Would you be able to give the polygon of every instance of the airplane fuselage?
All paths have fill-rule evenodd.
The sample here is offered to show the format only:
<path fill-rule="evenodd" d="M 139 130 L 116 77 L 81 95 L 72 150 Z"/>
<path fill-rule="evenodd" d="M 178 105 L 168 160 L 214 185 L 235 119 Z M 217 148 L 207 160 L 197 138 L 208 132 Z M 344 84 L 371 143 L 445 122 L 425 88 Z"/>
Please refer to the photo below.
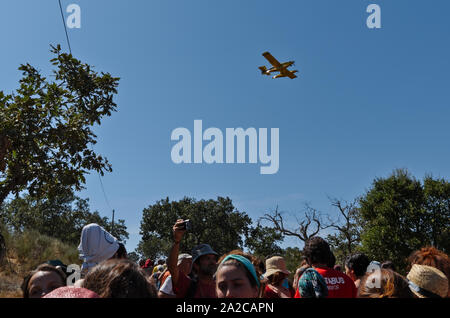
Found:
<path fill-rule="evenodd" d="M 270 73 L 279 71 L 280 72 L 281 72 L 294 64 L 294 61 L 291 61 L 287 62 L 281 63 L 281 68 L 273 67 L 272 67 L 265 72 L 267 73 L 265 74 L 270 75 Z"/>

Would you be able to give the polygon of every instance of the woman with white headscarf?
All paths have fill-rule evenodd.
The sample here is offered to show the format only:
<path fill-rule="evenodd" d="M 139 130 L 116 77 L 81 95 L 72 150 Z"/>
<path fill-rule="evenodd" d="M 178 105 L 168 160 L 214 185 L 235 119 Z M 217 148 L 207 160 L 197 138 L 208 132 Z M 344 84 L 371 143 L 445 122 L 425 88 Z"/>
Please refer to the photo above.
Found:
<path fill-rule="evenodd" d="M 120 244 L 118 240 L 98 224 L 92 223 L 84 226 L 82 230 L 80 244 L 78 247 L 80 257 L 83 261 L 81 272 L 83 276 L 92 268 L 103 261 L 113 257 L 119 249 Z"/>

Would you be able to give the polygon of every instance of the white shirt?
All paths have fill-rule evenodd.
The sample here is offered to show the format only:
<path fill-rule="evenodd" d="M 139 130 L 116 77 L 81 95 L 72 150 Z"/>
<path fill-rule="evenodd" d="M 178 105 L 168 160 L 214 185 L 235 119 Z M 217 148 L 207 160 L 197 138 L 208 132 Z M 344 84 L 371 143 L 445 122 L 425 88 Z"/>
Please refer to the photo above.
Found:
<path fill-rule="evenodd" d="M 161 286 L 159 291 L 160 291 L 165 294 L 175 296 L 175 294 L 173 291 L 172 279 L 171 276 L 168 276 L 164 282 L 162 286 Z"/>

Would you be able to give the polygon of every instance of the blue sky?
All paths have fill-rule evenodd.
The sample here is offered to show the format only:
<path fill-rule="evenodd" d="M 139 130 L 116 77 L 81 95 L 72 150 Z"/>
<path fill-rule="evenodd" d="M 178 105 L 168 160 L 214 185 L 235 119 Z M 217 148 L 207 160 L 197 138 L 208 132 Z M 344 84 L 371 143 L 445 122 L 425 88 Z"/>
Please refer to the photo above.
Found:
<path fill-rule="evenodd" d="M 79 195 L 89 198 L 92 209 L 110 217 L 110 206 L 116 210 L 116 218 L 125 219 L 130 233 L 126 248 L 131 251 L 137 246 L 142 209 L 162 198 L 177 200 L 187 196 L 203 199 L 229 196 L 239 210 L 247 212 L 254 220 L 277 206 L 287 213 L 301 212 L 305 201 L 325 213 L 334 214 L 327 196 L 350 200 L 366 191 L 375 177 L 388 176 L 395 168 L 407 168 L 420 179 L 427 173 L 446 178 L 450 177 L 450 131 L 448 123 L 450 115 L 450 41 L 449 2 L 445 0 L 432 1 L 331 1 L 202 0 L 114 1 L 62 0 L 64 8 L 74 2 L 81 7 L 81 29 L 68 29 L 72 50 L 77 58 L 121 78 L 117 99 L 118 111 L 95 129 L 99 140 L 94 149 L 107 157 L 114 167 L 102 180 L 110 205 L 105 200 L 97 173 L 87 177 L 86 190 Z M 194 119 L 202 119 L 203 127 L 232 128 L 280 128 L 280 169 L 276 175 L 260 175 L 258 164 L 175 165 L 171 160 L 171 131 L 178 127 L 186 127 L 193 132 Z M 0 31 L 3 45 L 0 51 L 0 89 L 6 92 L 14 91 L 20 76 L 17 67 L 25 61 L 37 67 L 45 74 L 50 74 L 49 45 L 58 43 L 67 48 L 57 0 L 17 0 L 0 3 Z M 261 54 L 269 50 L 279 61 L 294 60 L 300 76 L 296 79 L 272 79 L 261 75 L 257 67 L 268 63 Z M 371 2 L 381 6 L 382 29 L 373 30 L 366 27 L 366 8 Z M 296 240 L 288 239 L 283 246 L 301 246 Z"/>

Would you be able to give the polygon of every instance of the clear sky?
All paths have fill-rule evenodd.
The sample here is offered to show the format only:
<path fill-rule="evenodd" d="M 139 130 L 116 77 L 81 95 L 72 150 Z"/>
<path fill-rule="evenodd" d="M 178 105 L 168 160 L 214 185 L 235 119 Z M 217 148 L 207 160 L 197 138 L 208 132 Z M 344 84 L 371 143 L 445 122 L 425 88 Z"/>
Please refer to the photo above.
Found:
<path fill-rule="evenodd" d="M 89 198 L 91 208 L 107 216 L 111 215 L 110 207 L 115 209 L 117 218 L 125 219 L 130 235 L 126 248 L 132 251 L 140 240 L 139 226 L 143 208 L 165 197 L 176 200 L 188 195 L 202 200 L 229 195 L 237 209 L 247 212 L 254 220 L 277 206 L 287 213 L 301 212 L 305 201 L 325 213 L 334 214 L 327 196 L 351 200 L 369 188 L 374 177 L 388 176 L 395 168 L 407 168 L 420 179 L 427 173 L 446 178 L 450 177 L 450 60 L 450 4 L 448 0 L 421 1 L 349 0 L 270 1 L 262 0 L 154 0 L 150 1 L 62 0 L 63 8 L 74 2 L 81 7 L 81 29 L 68 29 L 73 54 L 83 61 L 121 78 L 117 99 L 118 111 L 96 128 L 98 140 L 95 150 L 109 158 L 114 171 L 102 179 L 109 205 L 105 200 L 97 173 L 88 176 L 85 190 L 79 196 Z M 21 74 L 16 70 L 20 63 L 29 62 L 47 75 L 51 72 L 49 45 L 59 43 L 67 50 L 66 41 L 57 0 L 17 0 L 0 2 L 0 30 L 2 45 L 0 52 L 0 90 L 10 92 L 16 88 Z M 280 128 L 279 172 L 272 175 L 260 175 L 260 164 L 174 164 L 171 159 L 171 131 L 179 127 L 186 127 L 192 132 L 195 119 L 202 119 L 204 128 L 217 127 L 225 133 L 225 128 Z M 268 63 L 261 54 L 268 50 L 280 61 L 295 60 L 299 78 L 273 80 L 261 74 L 257 67 Z M 368 29 L 366 7 L 372 3 L 380 4 L 382 29 Z M 286 240 L 284 246 L 301 246 L 296 240 Z"/>

